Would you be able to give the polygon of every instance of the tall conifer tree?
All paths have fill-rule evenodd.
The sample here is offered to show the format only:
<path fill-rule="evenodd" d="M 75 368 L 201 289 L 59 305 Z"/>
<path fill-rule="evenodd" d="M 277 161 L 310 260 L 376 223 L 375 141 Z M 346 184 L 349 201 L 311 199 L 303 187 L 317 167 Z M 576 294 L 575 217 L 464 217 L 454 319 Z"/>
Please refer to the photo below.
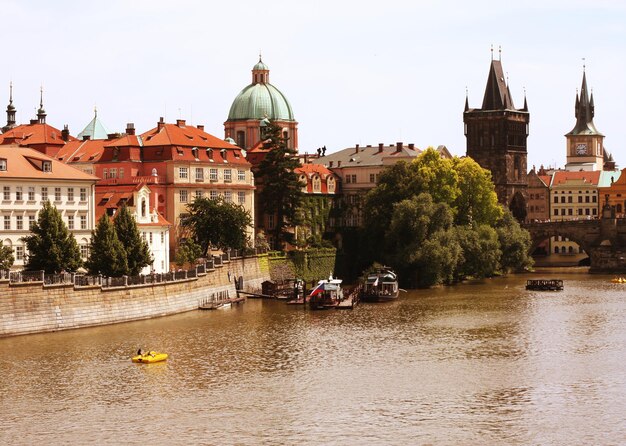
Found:
<path fill-rule="evenodd" d="M 130 275 L 138 275 L 144 267 L 152 264 L 153 260 L 147 243 L 141 236 L 136 221 L 124 204 L 118 211 L 114 220 L 114 224 L 118 238 L 122 244 L 126 254 L 126 259 Z"/>
<path fill-rule="evenodd" d="M 47 273 L 53 273 L 63 271 L 74 271 L 83 265 L 78 245 L 73 235 L 68 229 L 62 219 L 61 213 L 47 200 L 43 206 L 36 221 L 31 229 L 31 235 L 23 238 L 26 244 L 29 253 L 27 258 L 26 269 L 32 271 L 43 270 Z"/>
<path fill-rule="evenodd" d="M 90 248 L 90 256 L 86 264 L 90 274 L 95 275 L 100 274 L 110 277 L 118 277 L 129 273 L 124 247 L 118 238 L 115 227 L 109 218 L 105 213 L 99 220 L 95 230 L 92 233 Z"/>
<path fill-rule="evenodd" d="M 303 195 L 301 184 L 295 170 L 300 164 L 296 157 L 296 151 L 288 147 L 287 140 L 282 134 L 282 128 L 270 122 L 265 128 L 263 136 L 266 141 L 265 146 L 269 151 L 259 166 L 256 178 L 260 180 L 261 188 L 259 195 L 261 208 L 264 213 L 270 215 L 275 215 L 276 219 L 275 227 L 267 231 L 272 233 L 279 244 L 289 240 L 290 234 L 286 232 L 286 228 L 297 224 L 297 212 L 301 204 Z"/>

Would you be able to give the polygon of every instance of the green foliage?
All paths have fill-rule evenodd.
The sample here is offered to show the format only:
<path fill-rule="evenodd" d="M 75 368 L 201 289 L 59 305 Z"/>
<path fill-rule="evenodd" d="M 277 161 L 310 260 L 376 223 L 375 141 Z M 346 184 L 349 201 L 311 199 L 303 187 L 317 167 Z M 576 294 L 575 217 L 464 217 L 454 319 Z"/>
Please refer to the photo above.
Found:
<path fill-rule="evenodd" d="M 496 225 L 496 229 L 502 253 L 502 257 L 500 261 L 502 270 L 505 272 L 530 268 L 534 262 L 529 253 L 531 242 L 530 234 L 522 228 L 510 211 L 506 210 L 501 218 Z"/>
<path fill-rule="evenodd" d="M 175 260 L 177 264 L 181 266 L 188 262 L 191 265 L 195 264 L 198 259 L 202 256 L 202 250 L 201 246 L 196 243 L 193 239 L 185 239 L 179 246 L 175 256 Z"/>
<path fill-rule="evenodd" d="M 8 246 L 0 246 L 0 270 L 9 270 L 13 266 L 15 259 L 13 253 L 13 249 Z"/>
<path fill-rule="evenodd" d="M 114 225 L 105 213 L 99 220 L 95 229 L 92 233 L 90 248 L 90 256 L 86 264 L 89 273 L 93 275 L 101 274 L 108 277 L 117 277 L 129 274 L 125 248 L 118 238 L 116 229 Z"/>
<path fill-rule="evenodd" d="M 333 247 L 329 240 L 324 240 L 323 237 L 326 232 L 330 214 L 333 207 L 333 198 L 322 196 L 304 196 L 301 202 L 299 213 L 298 237 L 296 241 L 297 246 L 304 248 Z"/>
<path fill-rule="evenodd" d="M 43 270 L 47 273 L 53 273 L 63 271 L 76 271 L 82 264 L 79 247 L 74 237 L 69 231 L 62 219 L 61 213 L 46 200 L 40 212 L 38 219 L 34 224 L 31 230 L 31 235 L 23 238 L 26 244 L 29 253 L 27 260 L 26 269 L 32 271 Z"/>
<path fill-rule="evenodd" d="M 204 198 L 197 198 L 187 206 L 188 215 L 181 220 L 181 227 L 191 230 L 195 242 L 201 247 L 203 256 L 207 256 L 211 245 L 223 249 L 244 249 L 247 244 L 247 230 L 251 224 L 251 218 L 249 212 L 239 205 L 225 201 L 221 196 L 216 199 Z"/>
<path fill-rule="evenodd" d="M 276 216 L 276 224 L 272 231 L 278 243 L 288 241 L 291 235 L 286 232 L 286 228 L 296 226 L 298 222 L 297 213 L 303 197 L 302 187 L 295 169 L 300 165 L 297 159 L 295 150 L 288 148 L 287 141 L 282 135 L 282 127 L 271 123 L 265 128 L 264 135 L 266 142 L 265 147 L 269 150 L 259 167 L 255 177 L 260 186 L 259 203 L 262 213 Z"/>
<path fill-rule="evenodd" d="M 129 275 L 138 275 L 144 267 L 152 264 L 153 260 L 148 244 L 142 237 L 140 233 L 136 221 L 124 204 L 118 211 L 114 220 L 114 224 L 117 236 L 125 251 Z"/>
<path fill-rule="evenodd" d="M 449 283 L 471 277 L 479 278 L 531 265 L 532 261 L 528 255 L 530 240 L 528 233 L 522 229 L 514 218 L 498 204 L 490 173 L 470 158 L 442 159 L 434 149 L 428 149 L 411 163 L 401 162 L 387 168 L 380 174 L 377 186 L 367 194 L 364 208 L 365 225 L 359 249 L 362 263 L 382 260 L 394 267 L 402 277 L 419 286 Z"/>

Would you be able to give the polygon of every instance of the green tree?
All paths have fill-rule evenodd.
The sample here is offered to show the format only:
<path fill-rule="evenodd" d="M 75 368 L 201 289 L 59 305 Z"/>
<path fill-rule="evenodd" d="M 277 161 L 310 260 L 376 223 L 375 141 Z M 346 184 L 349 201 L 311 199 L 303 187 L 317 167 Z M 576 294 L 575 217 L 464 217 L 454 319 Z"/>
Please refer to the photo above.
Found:
<path fill-rule="evenodd" d="M 0 246 L 0 270 L 9 270 L 13 266 L 15 258 L 14 257 L 12 248 L 8 246 Z"/>
<path fill-rule="evenodd" d="M 259 186 L 259 203 L 261 210 L 264 214 L 276 216 L 276 223 L 272 231 L 277 242 L 281 244 L 286 241 L 291 241 L 291 234 L 285 230 L 298 224 L 298 211 L 303 197 L 302 186 L 295 171 L 300 164 L 296 157 L 296 151 L 288 147 L 287 140 L 282 134 L 282 128 L 270 122 L 263 132 L 266 139 L 265 148 L 270 149 L 260 164 L 256 176 Z"/>
<path fill-rule="evenodd" d="M 455 234 L 462 251 L 462 258 L 456 272 L 456 279 L 460 280 L 468 277 L 481 278 L 493 276 L 500 268 L 501 251 L 497 231 L 488 225 L 480 225 L 475 228 L 469 225 L 455 226 Z"/>
<path fill-rule="evenodd" d="M 90 248 L 90 256 L 86 264 L 89 273 L 93 275 L 101 274 L 108 277 L 118 277 L 124 275 L 128 275 L 129 271 L 124 247 L 118 238 L 114 224 L 113 224 L 106 213 L 99 220 L 95 229 L 92 233 Z"/>
<path fill-rule="evenodd" d="M 186 263 L 193 265 L 202 255 L 202 249 L 193 239 L 189 238 L 179 244 L 176 254 L 175 259 L 176 263 L 180 266 L 182 266 Z"/>
<path fill-rule="evenodd" d="M 125 251 L 129 275 L 138 275 L 144 267 L 152 264 L 153 260 L 148 244 L 142 237 L 140 233 L 135 219 L 124 204 L 116 214 L 114 220 L 114 224 L 117 236 Z"/>
<path fill-rule="evenodd" d="M 239 205 L 225 201 L 221 196 L 216 199 L 204 198 L 197 198 L 187 206 L 188 214 L 181 221 L 182 228 L 190 230 L 196 243 L 201 247 L 203 256 L 207 256 L 211 245 L 222 249 L 232 248 L 241 250 L 247 246 L 247 230 L 251 224 L 251 218 L 249 212 Z"/>
<path fill-rule="evenodd" d="M 47 273 L 53 273 L 63 271 L 74 271 L 83 265 L 78 245 L 74 237 L 69 231 L 62 219 L 61 213 L 52 205 L 47 200 L 40 211 L 38 219 L 33 225 L 30 236 L 23 237 L 29 253 L 27 260 L 26 269 L 32 271 L 43 270 Z"/>
<path fill-rule="evenodd" d="M 505 210 L 501 219 L 497 222 L 496 229 L 498 235 L 502 256 L 500 262 L 502 271 L 505 272 L 516 270 L 520 270 L 531 267 L 534 262 L 530 255 L 531 241 L 529 232 L 524 230 L 509 210 Z"/>

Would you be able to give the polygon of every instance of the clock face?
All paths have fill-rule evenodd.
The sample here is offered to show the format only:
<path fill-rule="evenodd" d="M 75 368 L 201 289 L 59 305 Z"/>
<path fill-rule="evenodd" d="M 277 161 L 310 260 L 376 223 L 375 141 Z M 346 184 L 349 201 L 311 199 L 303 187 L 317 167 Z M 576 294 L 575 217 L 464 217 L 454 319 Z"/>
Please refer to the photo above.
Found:
<path fill-rule="evenodd" d="M 587 145 L 583 143 L 576 145 L 576 154 L 579 155 L 583 155 L 587 154 Z"/>

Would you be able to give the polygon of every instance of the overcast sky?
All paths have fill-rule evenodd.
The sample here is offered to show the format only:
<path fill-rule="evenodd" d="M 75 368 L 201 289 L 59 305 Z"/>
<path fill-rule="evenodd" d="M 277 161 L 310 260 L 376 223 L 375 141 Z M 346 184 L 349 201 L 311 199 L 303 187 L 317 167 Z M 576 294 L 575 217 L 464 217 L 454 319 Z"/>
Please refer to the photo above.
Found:
<path fill-rule="evenodd" d="M 151 129 L 162 115 L 171 123 L 178 117 L 194 124 L 204 124 L 208 133 L 224 138 L 223 125 L 234 97 L 251 81 L 251 70 L 261 51 L 270 71 L 270 82 L 288 96 L 299 124 L 299 151 L 312 152 L 324 144 L 330 152 L 351 146 L 394 142 L 414 143 L 421 148 L 443 144 L 455 155 L 465 155 L 462 115 L 467 87 L 471 107 L 481 107 L 493 45 L 495 58 L 502 46 L 502 64 L 508 75 L 515 106 L 522 108 L 525 88 L 531 118 L 527 165 L 563 165 L 565 161 L 565 134 L 573 128 L 575 93 L 580 88 L 585 57 L 588 85 L 593 89 L 596 109 L 595 125 L 606 136 L 605 145 L 620 166 L 626 168 L 626 144 L 623 137 L 626 72 L 626 2 L 619 0 L 526 0 L 522 2 L 409 0 L 223 1 L 160 0 L 52 1 L 2 0 L 3 60 L 0 71 L 0 111 L 8 104 L 9 82 L 13 80 L 18 123 L 27 123 L 39 105 L 39 87 L 43 84 L 48 123 L 60 129 L 67 123 L 74 136 L 93 118 L 93 107 L 110 131 L 123 131 L 127 122 L 134 122 L 139 133 Z"/>

